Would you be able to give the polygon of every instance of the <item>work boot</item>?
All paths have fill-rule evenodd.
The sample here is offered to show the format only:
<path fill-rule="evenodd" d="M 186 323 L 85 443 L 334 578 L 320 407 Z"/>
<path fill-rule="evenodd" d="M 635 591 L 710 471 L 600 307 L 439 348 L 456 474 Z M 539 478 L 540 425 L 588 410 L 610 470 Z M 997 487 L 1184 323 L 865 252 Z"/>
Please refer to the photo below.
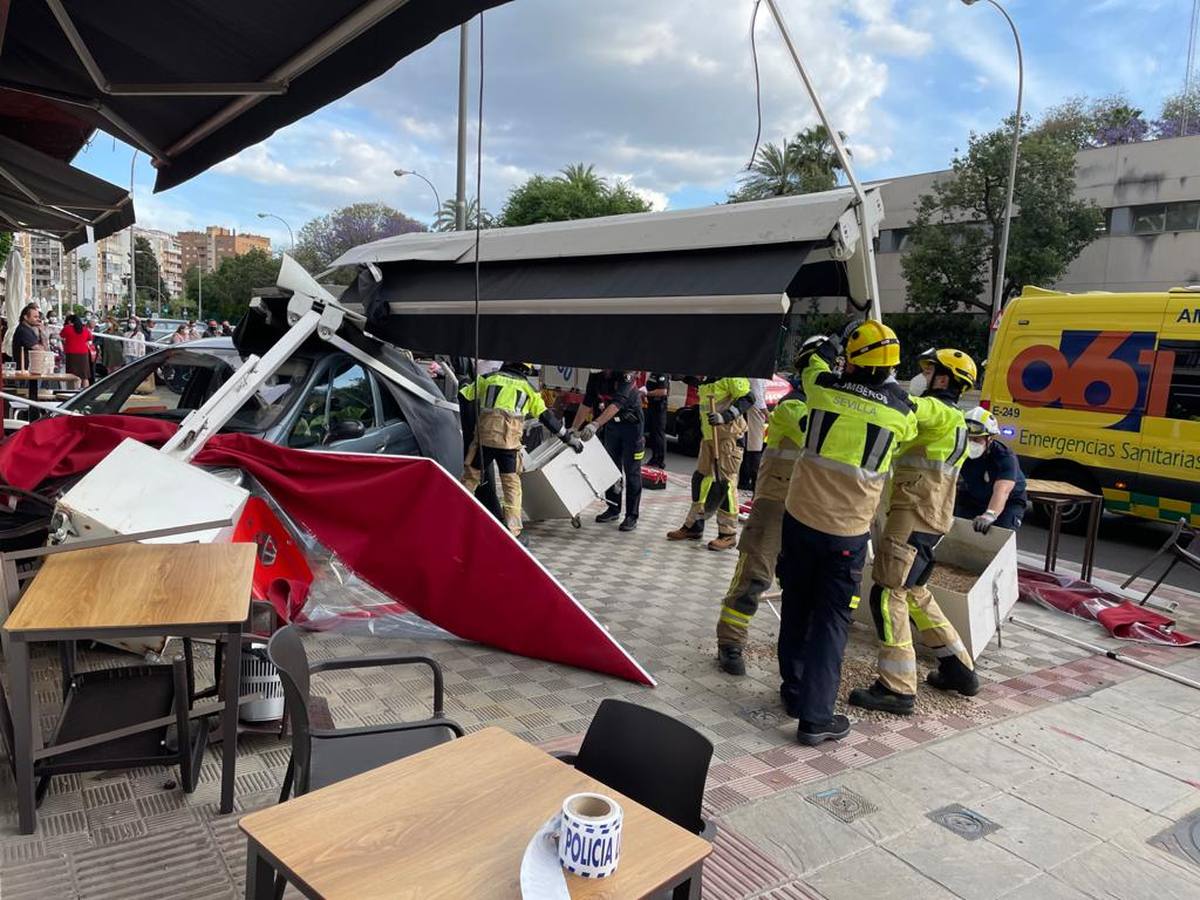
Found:
<path fill-rule="evenodd" d="M 946 691 L 956 691 L 963 696 L 971 697 L 976 695 L 981 688 L 977 674 L 960 661 L 956 656 L 940 658 L 938 670 L 932 671 L 927 675 L 927 683 L 936 689 Z"/>
<path fill-rule="evenodd" d="M 807 746 L 814 746 L 829 740 L 840 740 L 848 736 L 850 729 L 849 719 L 843 715 L 834 715 L 828 723 L 821 725 L 815 725 L 801 721 L 798 726 L 797 735 L 798 742 Z"/>
<path fill-rule="evenodd" d="M 746 676 L 746 669 L 742 646 L 735 644 L 720 644 L 718 648 L 718 664 L 720 669 L 728 674 L 735 676 Z"/>
<path fill-rule="evenodd" d="M 614 521 L 620 516 L 619 508 L 609 505 L 606 510 L 595 517 L 595 523 L 605 523 Z"/>
<path fill-rule="evenodd" d="M 902 694 L 889 689 L 877 680 L 868 688 L 851 690 L 847 701 L 852 705 L 875 711 L 885 712 L 897 715 L 911 715 L 914 710 L 915 696 Z"/>
<path fill-rule="evenodd" d="M 619 531 L 624 532 L 631 532 L 637 528 L 638 520 L 638 515 L 627 515 L 621 523 L 619 527 Z"/>
<path fill-rule="evenodd" d="M 722 551 L 732 549 L 737 545 L 737 537 L 736 533 L 728 533 L 726 534 L 719 534 L 717 538 L 711 541 L 707 545 L 708 549 L 712 551 Z"/>
<path fill-rule="evenodd" d="M 667 534 L 668 541 L 699 540 L 703 537 L 704 524 L 703 521 L 698 521 L 689 527 L 685 525 Z"/>

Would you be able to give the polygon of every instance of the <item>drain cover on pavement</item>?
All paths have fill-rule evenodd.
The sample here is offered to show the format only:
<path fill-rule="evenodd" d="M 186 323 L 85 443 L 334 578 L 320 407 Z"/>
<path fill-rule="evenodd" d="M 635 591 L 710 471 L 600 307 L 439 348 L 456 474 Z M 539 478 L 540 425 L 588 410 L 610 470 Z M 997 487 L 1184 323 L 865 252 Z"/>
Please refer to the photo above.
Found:
<path fill-rule="evenodd" d="M 846 788 L 837 787 L 818 792 L 805 797 L 809 802 L 825 810 L 843 822 L 849 823 L 864 815 L 877 811 L 877 808 L 861 796 Z"/>
<path fill-rule="evenodd" d="M 928 818 L 967 840 L 973 841 L 1000 830 L 1001 826 L 989 820 L 980 814 L 959 804 L 952 804 L 926 814 Z"/>
<path fill-rule="evenodd" d="M 1177 821 L 1173 826 L 1149 839 L 1148 843 L 1200 866 L 1200 809 Z"/>

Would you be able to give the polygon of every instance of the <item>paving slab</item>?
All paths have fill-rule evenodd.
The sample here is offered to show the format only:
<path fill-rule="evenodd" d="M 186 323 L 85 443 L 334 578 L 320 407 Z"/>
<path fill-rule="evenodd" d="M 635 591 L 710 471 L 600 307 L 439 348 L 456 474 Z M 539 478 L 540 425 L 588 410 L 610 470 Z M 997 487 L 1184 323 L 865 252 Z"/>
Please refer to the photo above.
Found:
<path fill-rule="evenodd" d="M 1107 839 L 1148 816 L 1145 810 L 1062 772 L 1055 772 L 1012 790 L 1013 794 L 1044 811 L 1100 838 Z"/>
<path fill-rule="evenodd" d="M 947 900 L 957 896 L 923 875 L 902 859 L 879 847 L 872 847 L 846 859 L 831 864 L 807 876 L 806 882 L 828 900 L 863 900 L 867 895 L 874 900 Z"/>
<path fill-rule="evenodd" d="M 1110 842 L 1091 849 L 1069 860 L 1052 870 L 1054 877 L 1092 897 L 1117 898 L 1124 900 L 1193 900 L 1200 895 L 1200 881 L 1185 877 L 1136 853 Z"/>
<path fill-rule="evenodd" d="M 1003 900 L 1091 900 L 1091 897 L 1050 874 L 1042 874 L 1012 891 L 1002 895 Z"/>
<path fill-rule="evenodd" d="M 866 769 L 853 772 L 807 786 L 803 792 L 806 799 L 819 792 L 839 788 L 851 790 L 875 808 L 855 818 L 848 823 L 849 827 L 869 840 L 877 843 L 906 832 L 927 822 L 925 815 L 928 810 L 922 802 L 898 790 Z"/>
<path fill-rule="evenodd" d="M 927 811 L 954 803 L 970 806 L 999 792 L 996 788 L 982 779 L 951 765 L 929 750 L 922 749 L 911 751 L 873 763 L 867 770 L 872 775 L 894 789 L 914 798 Z"/>
<path fill-rule="evenodd" d="M 952 737 L 929 746 L 929 752 L 960 770 L 1001 790 L 1008 790 L 1051 773 L 1052 768 L 984 733 L 976 731 Z"/>
<path fill-rule="evenodd" d="M 1041 869 L 1049 869 L 1098 844 L 1100 839 L 1018 798 L 1007 794 L 981 802 L 975 810 L 1001 826 L 1000 830 L 987 835 L 985 839 L 1000 846 Z"/>
<path fill-rule="evenodd" d="M 965 900 L 991 900 L 1000 896 L 1006 891 L 1039 875 L 1039 869 L 999 846 L 984 840 L 968 841 L 937 825 L 929 823 L 881 845 L 921 873 Z"/>

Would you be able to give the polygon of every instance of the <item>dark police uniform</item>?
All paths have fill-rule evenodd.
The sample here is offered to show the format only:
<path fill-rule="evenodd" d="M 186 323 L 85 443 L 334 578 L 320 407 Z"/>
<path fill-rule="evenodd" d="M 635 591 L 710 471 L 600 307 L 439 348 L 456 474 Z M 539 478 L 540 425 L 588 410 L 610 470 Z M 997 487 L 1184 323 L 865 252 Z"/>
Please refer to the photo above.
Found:
<path fill-rule="evenodd" d="M 1015 485 L 1004 508 L 993 525 L 1015 530 L 1020 528 L 1028 505 L 1026 490 L 1026 481 L 1015 453 L 1001 441 L 994 439 L 989 441 L 987 450 L 979 459 L 968 459 L 963 463 L 959 482 L 954 514 L 958 518 L 973 519 L 987 511 L 996 482 L 1003 480 L 1015 481 Z"/>
<path fill-rule="evenodd" d="M 638 517 L 642 490 L 641 467 L 645 452 L 644 421 L 641 395 L 630 380 L 622 373 L 602 372 L 591 373 L 587 382 L 583 404 L 591 410 L 596 418 L 608 405 L 617 404 L 620 409 L 616 416 L 603 426 L 602 437 L 605 448 L 624 476 L 625 507 L 626 516 Z M 620 510 L 623 485 L 619 483 L 606 491 L 605 498 L 609 510 Z"/>
<path fill-rule="evenodd" d="M 648 397 L 646 411 L 647 441 L 650 454 L 649 466 L 665 469 L 667 407 L 668 403 L 668 396 Z M 645 385 L 647 392 L 658 390 L 669 390 L 670 376 L 665 373 L 648 373 Z"/>

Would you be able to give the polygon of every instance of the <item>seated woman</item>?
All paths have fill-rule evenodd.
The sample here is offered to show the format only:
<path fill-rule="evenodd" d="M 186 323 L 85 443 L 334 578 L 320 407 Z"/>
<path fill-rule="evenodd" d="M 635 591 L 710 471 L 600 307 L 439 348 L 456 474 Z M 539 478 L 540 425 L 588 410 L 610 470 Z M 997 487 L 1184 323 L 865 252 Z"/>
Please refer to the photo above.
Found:
<path fill-rule="evenodd" d="M 961 468 L 954 514 L 958 518 L 971 519 L 977 532 L 986 533 L 993 524 L 1017 531 L 1021 526 L 1028 503 L 1025 478 L 1016 455 L 999 437 L 1000 431 L 994 415 L 982 407 L 976 407 L 965 415 L 968 432 L 967 459 Z"/>

